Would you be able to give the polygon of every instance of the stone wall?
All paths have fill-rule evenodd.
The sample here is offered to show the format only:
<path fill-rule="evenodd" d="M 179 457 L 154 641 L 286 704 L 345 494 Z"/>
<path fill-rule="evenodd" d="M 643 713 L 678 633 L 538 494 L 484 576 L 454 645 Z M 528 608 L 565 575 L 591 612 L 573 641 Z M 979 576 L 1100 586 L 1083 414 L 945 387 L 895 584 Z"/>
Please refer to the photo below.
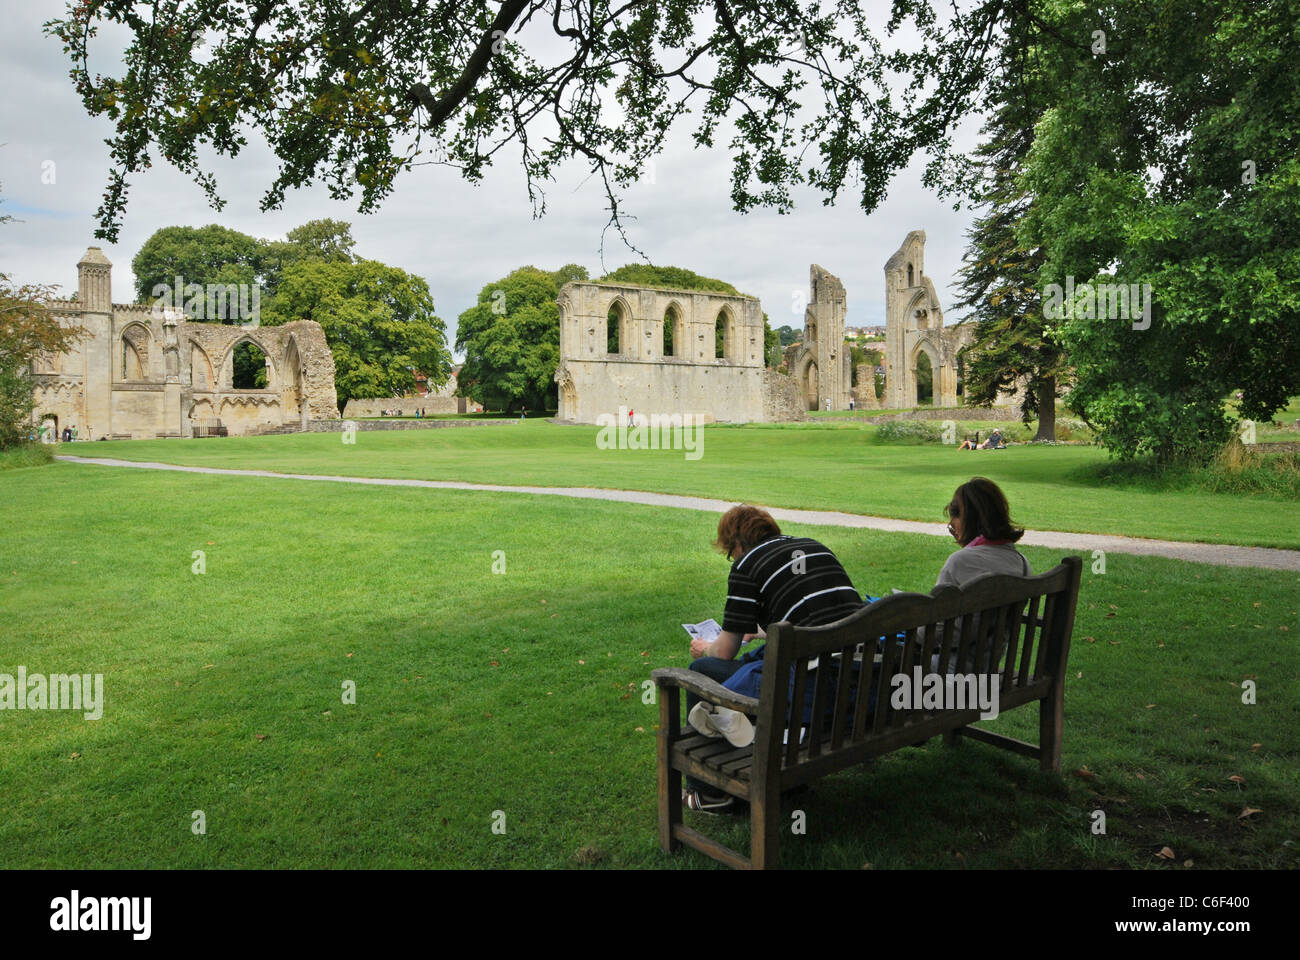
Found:
<path fill-rule="evenodd" d="M 857 369 L 857 384 L 852 390 L 856 410 L 884 409 L 883 397 L 877 398 L 875 391 L 875 366 L 871 364 L 858 364 Z"/>
<path fill-rule="evenodd" d="M 594 424 L 602 414 L 615 415 L 620 407 L 648 414 L 690 414 L 725 423 L 759 421 L 765 419 L 764 336 L 761 304 L 752 297 L 614 284 L 571 282 L 562 287 L 557 300 L 560 310 L 560 361 L 554 377 L 559 387 L 559 421 Z M 715 330 L 721 327 L 724 335 L 723 357 L 715 357 Z M 666 351 L 665 327 L 670 331 L 671 354 Z M 611 333 L 617 350 L 609 350 Z"/>
<path fill-rule="evenodd" d="M 426 415 L 482 412 L 482 406 L 464 398 L 439 396 L 431 394 L 426 397 L 350 399 L 346 405 L 343 414 L 344 418 L 380 417 L 383 410 L 398 410 L 402 416 L 415 416 L 417 410 L 424 410 Z"/>
<path fill-rule="evenodd" d="M 764 419 L 770 422 L 793 421 L 806 419 L 802 394 L 799 384 L 794 378 L 767 367 L 763 372 L 764 410 Z"/>
<path fill-rule="evenodd" d="M 448 419 L 436 420 L 432 419 L 412 420 L 408 419 L 366 420 L 352 421 L 347 419 L 322 421 L 311 421 L 303 428 L 303 432 L 341 432 L 352 426 L 359 432 L 452 428 L 456 427 L 505 426 L 518 425 L 520 421 L 514 418 L 463 420 Z"/>
<path fill-rule="evenodd" d="M 886 414 L 865 418 L 872 423 L 879 423 L 912 420 L 997 421 L 1019 421 L 1021 416 L 1020 407 L 996 406 L 994 407 L 959 407 L 920 409 L 891 414 Z"/>

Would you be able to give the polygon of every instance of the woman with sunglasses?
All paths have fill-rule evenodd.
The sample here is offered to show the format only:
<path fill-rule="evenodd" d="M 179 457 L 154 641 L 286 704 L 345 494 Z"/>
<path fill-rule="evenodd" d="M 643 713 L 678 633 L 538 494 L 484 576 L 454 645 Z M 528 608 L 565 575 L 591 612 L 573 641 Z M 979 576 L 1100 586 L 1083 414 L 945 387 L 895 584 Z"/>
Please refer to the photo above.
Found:
<path fill-rule="evenodd" d="M 948 585 L 961 587 L 978 577 L 988 574 L 1031 575 L 1029 561 L 1013 546 L 1024 535 L 1024 530 L 1015 526 L 1011 520 L 1007 499 L 998 486 L 986 478 L 976 477 L 958 487 L 946 509 L 949 519 L 948 530 L 961 549 L 951 554 L 940 573 L 936 586 Z"/>

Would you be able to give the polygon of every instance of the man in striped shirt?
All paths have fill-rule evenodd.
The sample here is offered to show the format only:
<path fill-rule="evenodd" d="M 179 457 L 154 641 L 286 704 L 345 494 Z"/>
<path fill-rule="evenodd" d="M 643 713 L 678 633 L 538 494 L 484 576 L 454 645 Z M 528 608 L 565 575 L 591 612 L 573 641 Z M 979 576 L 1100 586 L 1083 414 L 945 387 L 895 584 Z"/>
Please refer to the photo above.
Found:
<path fill-rule="evenodd" d="M 816 626 L 840 620 L 863 606 L 863 601 L 840 562 L 828 548 L 816 540 L 782 535 L 776 521 L 766 510 L 742 504 L 725 513 L 719 523 L 716 545 L 732 562 L 721 633 L 712 644 L 698 638 L 691 641 L 692 669 L 745 695 L 757 696 L 761 681 L 761 664 L 745 670 L 735 683 L 728 682 L 748 665 L 762 660 L 764 647 L 735 658 L 743 642 L 763 634 L 766 624 L 786 621 L 799 626 Z M 687 779 L 686 802 L 691 809 L 715 809 L 727 806 L 728 797 L 711 797 L 700 789 L 703 785 Z M 687 693 L 687 713 L 698 699 Z"/>

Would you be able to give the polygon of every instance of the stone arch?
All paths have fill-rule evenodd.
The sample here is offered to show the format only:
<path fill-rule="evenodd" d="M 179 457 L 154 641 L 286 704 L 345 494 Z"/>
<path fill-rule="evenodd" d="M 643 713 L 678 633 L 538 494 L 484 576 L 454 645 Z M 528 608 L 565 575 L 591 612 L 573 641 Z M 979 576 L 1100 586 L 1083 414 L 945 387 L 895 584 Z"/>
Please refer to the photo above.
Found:
<path fill-rule="evenodd" d="M 684 318 L 684 311 L 676 299 L 670 302 L 665 310 L 663 319 L 662 356 L 689 358 L 689 343 L 687 337 Z"/>
<path fill-rule="evenodd" d="M 937 347 L 927 338 L 920 338 L 912 350 L 909 359 L 909 377 L 908 398 L 912 407 L 919 404 L 918 364 L 921 355 L 925 355 L 931 369 L 931 405 L 939 406 L 941 376 L 941 354 Z"/>
<path fill-rule="evenodd" d="M 819 370 L 814 353 L 805 346 L 797 355 L 791 367 L 791 374 L 798 385 L 805 409 L 810 410 L 819 409 L 821 404 L 820 397 L 820 391 Z"/>
<path fill-rule="evenodd" d="M 57 414 L 52 412 L 43 412 L 37 418 L 38 438 L 40 435 L 40 428 L 45 426 L 47 421 L 52 421 L 52 426 L 49 433 L 40 438 L 49 443 L 57 442 L 59 439 L 59 418 Z"/>
<path fill-rule="evenodd" d="M 630 329 L 632 314 L 630 306 L 623 296 L 619 295 L 613 298 L 606 312 L 606 353 L 614 355 L 621 355 L 626 353 L 632 342 Z"/>
<path fill-rule="evenodd" d="M 303 390 L 303 362 L 299 351 L 296 337 L 290 335 L 285 346 L 281 365 L 282 385 L 282 399 L 283 409 L 287 412 L 292 412 L 298 416 L 303 426 L 306 426 L 307 416 L 307 405 Z"/>
<path fill-rule="evenodd" d="M 188 341 L 190 345 L 190 386 L 198 388 L 206 388 L 210 389 L 216 386 L 216 379 L 213 366 L 207 353 L 197 342 L 192 339 Z"/>
<path fill-rule="evenodd" d="M 188 419 L 194 422 L 195 425 L 207 425 L 212 423 L 215 419 L 215 411 L 211 403 L 208 399 L 198 399 L 191 406 L 188 413 Z"/>
<path fill-rule="evenodd" d="M 228 347 L 224 353 L 221 365 L 220 386 L 223 390 L 233 390 L 233 360 L 235 352 L 241 344 L 248 343 L 255 347 L 262 352 L 266 359 L 268 381 L 265 389 L 274 389 L 281 380 L 277 369 L 273 351 L 269 350 L 266 345 L 250 334 L 247 333 L 236 338 Z"/>
<path fill-rule="evenodd" d="M 928 298 L 924 290 L 918 290 L 909 300 L 903 312 L 902 317 L 906 328 L 915 329 L 929 329 L 930 315 Z"/>
<path fill-rule="evenodd" d="M 740 359 L 740 347 L 735 316 L 729 305 L 725 305 L 719 310 L 714 323 L 714 359 L 722 359 L 733 361 Z"/>
<path fill-rule="evenodd" d="M 115 352 L 115 362 L 118 380 L 149 380 L 152 333 L 147 324 L 140 321 L 133 321 L 126 324 L 118 334 L 118 348 Z"/>

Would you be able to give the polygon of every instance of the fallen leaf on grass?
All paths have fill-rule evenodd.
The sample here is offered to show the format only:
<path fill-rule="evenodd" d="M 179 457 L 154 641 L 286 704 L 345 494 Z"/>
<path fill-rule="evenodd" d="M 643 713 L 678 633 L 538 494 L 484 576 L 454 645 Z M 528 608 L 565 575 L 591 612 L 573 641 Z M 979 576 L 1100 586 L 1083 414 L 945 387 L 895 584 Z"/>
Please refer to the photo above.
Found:
<path fill-rule="evenodd" d="M 1111 645 L 1120 645 L 1121 641 L 1109 640 L 1108 639 L 1108 644 Z"/>
<path fill-rule="evenodd" d="M 265 740 L 268 736 L 265 734 L 256 734 L 255 736 L 256 740 L 260 742 Z"/>
<path fill-rule="evenodd" d="M 81 752 L 75 752 L 70 755 L 70 759 L 77 759 L 81 757 Z"/>
<path fill-rule="evenodd" d="M 1093 636 L 1089 636 L 1084 638 L 1086 642 L 1095 644 L 1096 640 Z"/>
<path fill-rule="evenodd" d="M 1081 778 L 1090 779 L 1095 777 L 1095 772 L 1091 771 L 1085 766 L 1084 766 L 1074 772 L 1074 775 Z"/>
<path fill-rule="evenodd" d="M 1188 859 L 1184 861 L 1183 866 L 1186 868 L 1190 868 L 1194 865 L 1194 861 L 1192 859 Z"/>
<path fill-rule="evenodd" d="M 1176 855 L 1169 846 L 1165 846 L 1155 855 L 1162 859 L 1171 860 L 1176 859 Z"/>
<path fill-rule="evenodd" d="M 1146 710 L 1147 709 L 1151 709 L 1153 708 L 1157 705 L 1153 703 L 1145 705 Z"/>
<path fill-rule="evenodd" d="M 639 732 L 644 733 L 645 731 L 644 727 L 639 726 L 635 728 L 635 732 Z"/>
<path fill-rule="evenodd" d="M 1257 813 L 1263 812 L 1262 809 L 1256 808 L 1244 807 L 1240 814 L 1238 815 L 1238 819 L 1245 819 Z"/>
<path fill-rule="evenodd" d="M 1262 743 L 1253 743 L 1250 749 L 1254 752 L 1262 747 Z"/>
<path fill-rule="evenodd" d="M 490 660 L 490 666 L 493 667 L 497 667 L 500 665 L 498 661 L 494 660 Z"/>
<path fill-rule="evenodd" d="M 1242 776 L 1238 775 L 1233 775 L 1228 778 L 1229 781 L 1239 784 L 1244 784 L 1245 780 Z"/>

